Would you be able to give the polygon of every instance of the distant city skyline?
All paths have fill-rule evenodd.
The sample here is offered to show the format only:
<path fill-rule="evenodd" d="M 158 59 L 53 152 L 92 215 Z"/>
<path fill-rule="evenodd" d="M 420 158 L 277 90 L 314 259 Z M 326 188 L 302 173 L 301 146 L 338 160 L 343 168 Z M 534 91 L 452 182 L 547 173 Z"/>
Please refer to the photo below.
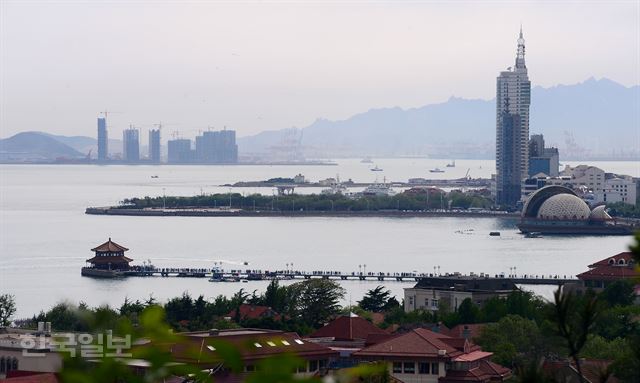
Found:
<path fill-rule="evenodd" d="M 251 3 L 247 4 L 194 2 L 82 3 L 3 1 L 0 5 L 0 100 L 0 137 L 7 137 L 21 131 L 40 130 L 55 134 L 95 136 L 95 119 L 104 108 L 112 111 L 108 123 L 113 138 L 131 123 L 145 132 L 155 124 L 163 122 L 163 143 L 176 130 L 189 139 L 210 127 L 235 129 L 240 137 L 293 126 L 305 127 L 318 118 L 340 120 L 373 108 L 392 107 L 411 108 L 447 100 L 452 95 L 465 98 L 493 99 L 495 91 L 495 72 L 507 69 L 515 52 L 513 38 L 522 22 L 530 48 L 528 55 L 535 87 L 579 83 L 590 77 L 606 77 L 627 86 L 640 84 L 640 5 L 633 1 L 593 3 L 474 2 L 376 3 Z"/>

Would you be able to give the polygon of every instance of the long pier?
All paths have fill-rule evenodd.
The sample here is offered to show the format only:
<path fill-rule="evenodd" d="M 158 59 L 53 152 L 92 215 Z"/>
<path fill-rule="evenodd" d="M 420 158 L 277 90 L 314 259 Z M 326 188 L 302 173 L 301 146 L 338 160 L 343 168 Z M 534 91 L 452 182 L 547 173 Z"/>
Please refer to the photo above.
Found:
<path fill-rule="evenodd" d="M 152 266 L 135 266 L 131 269 L 123 272 L 121 276 L 153 277 L 209 278 L 213 282 L 245 282 L 277 279 L 282 280 L 326 279 L 348 281 L 382 281 L 417 282 L 423 279 L 427 279 L 494 280 L 498 279 L 510 281 L 516 284 L 529 285 L 561 285 L 578 281 L 578 279 L 564 275 L 545 275 L 533 274 L 515 275 L 496 274 L 492 275 L 486 274 L 476 274 L 446 273 L 442 274 L 409 272 L 370 272 L 356 271 L 348 272 L 321 270 L 317 271 L 277 270 L 271 271 L 247 269 L 234 269 L 226 270 L 219 268 L 160 268 Z"/>

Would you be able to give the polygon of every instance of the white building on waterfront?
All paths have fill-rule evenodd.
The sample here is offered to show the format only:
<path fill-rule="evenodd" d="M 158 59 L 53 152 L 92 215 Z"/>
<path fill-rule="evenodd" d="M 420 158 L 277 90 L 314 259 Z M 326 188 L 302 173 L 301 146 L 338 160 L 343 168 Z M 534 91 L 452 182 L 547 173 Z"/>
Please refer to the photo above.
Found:
<path fill-rule="evenodd" d="M 631 176 L 608 173 L 598 167 L 586 165 L 579 165 L 575 167 L 566 166 L 558 177 L 549 177 L 548 175 L 540 173 L 523 182 L 522 191 L 522 200 L 525 201 L 530 193 L 543 187 L 552 185 L 568 187 L 573 190 L 584 199 L 591 204 L 622 202 L 632 205 L 636 205 L 637 191 L 637 185 L 635 180 Z"/>

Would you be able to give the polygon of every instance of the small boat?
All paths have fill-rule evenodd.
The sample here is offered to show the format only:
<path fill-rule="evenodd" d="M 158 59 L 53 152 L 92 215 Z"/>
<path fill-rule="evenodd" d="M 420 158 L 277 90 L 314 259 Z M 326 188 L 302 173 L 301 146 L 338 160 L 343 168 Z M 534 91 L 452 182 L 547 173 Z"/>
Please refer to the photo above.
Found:
<path fill-rule="evenodd" d="M 159 178 L 159 176 L 157 175 L 152 175 L 151 178 Z"/>
<path fill-rule="evenodd" d="M 428 170 L 432 173 L 444 173 L 445 171 L 440 169 L 436 167 L 436 168 Z"/>
<path fill-rule="evenodd" d="M 454 168 L 456 166 L 455 164 L 455 160 L 452 161 L 452 162 L 446 165 L 446 167 Z"/>
<path fill-rule="evenodd" d="M 491 236 L 500 236 L 501 234 L 501 233 L 497 231 L 493 231 L 488 234 Z"/>
<path fill-rule="evenodd" d="M 376 165 L 375 167 L 370 169 L 372 171 L 382 171 L 384 170 L 380 168 Z"/>
<path fill-rule="evenodd" d="M 540 232 L 529 232 L 525 234 L 525 238 L 540 238 L 542 237 L 542 233 Z"/>
<path fill-rule="evenodd" d="M 363 159 L 362 158 L 361 163 L 373 163 L 372 159 L 368 157 L 367 157 Z"/>

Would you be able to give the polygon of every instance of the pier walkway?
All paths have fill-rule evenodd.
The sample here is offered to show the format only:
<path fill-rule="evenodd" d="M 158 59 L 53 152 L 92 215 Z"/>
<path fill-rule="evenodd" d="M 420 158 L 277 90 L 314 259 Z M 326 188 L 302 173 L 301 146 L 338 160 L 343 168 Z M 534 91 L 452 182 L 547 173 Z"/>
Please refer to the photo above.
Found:
<path fill-rule="evenodd" d="M 441 278 L 466 280 L 471 279 L 504 279 L 509 280 L 516 284 L 531 285 L 561 285 L 578 281 L 578 279 L 563 275 L 535 275 L 531 274 L 515 275 L 496 274 L 492 275 L 482 273 L 478 274 L 447 273 L 441 274 L 409 272 L 369 272 L 357 271 L 349 272 L 321 270 L 317 271 L 279 270 L 270 271 L 247 269 L 236 269 L 226 270 L 219 268 L 206 269 L 202 268 L 159 268 L 152 266 L 134 266 L 134 268 L 124 272 L 124 276 L 143 276 L 210 278 L 214 281 L 227 282 L 253 281 L 277 279 L 281 280 L 310 279 L 357 280 L 361 281 L 372 280 L 383 281 L 416 282 L 422 279 L 432 278 L 436 279 Z"/>

